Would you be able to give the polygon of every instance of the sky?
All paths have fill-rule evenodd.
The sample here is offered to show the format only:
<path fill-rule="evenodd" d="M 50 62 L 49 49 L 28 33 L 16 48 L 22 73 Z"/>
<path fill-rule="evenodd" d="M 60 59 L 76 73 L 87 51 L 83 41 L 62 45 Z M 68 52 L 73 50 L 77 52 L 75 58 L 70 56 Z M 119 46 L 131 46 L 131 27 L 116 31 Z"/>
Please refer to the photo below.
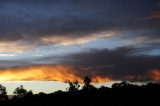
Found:
<path fill-rule="evenodd" d="M 30 89 L 32 89 L 36 92 L 41 90 L 38 86 L 40 85 L 46 87 L 48 91 L 45 92 L 51 92 L 50 85 L 55 90 L 65 88 L 66 86 L 64 82 L 71 81 L 78 81 L 82 83 L 85 76 L 91 77 L 93 82 L 98 84 L 102 83 L 126 80 L 134 82 L 160 81 L 160 5 L 160 0 L 75 0 L 8 0 L 0 0 L 0 82 L 5 85 L 6 85 L 10 93 L 13 89 L 12 88 L 24 83 Z M 35 90 L 38 87 L 40 89 Z"/>

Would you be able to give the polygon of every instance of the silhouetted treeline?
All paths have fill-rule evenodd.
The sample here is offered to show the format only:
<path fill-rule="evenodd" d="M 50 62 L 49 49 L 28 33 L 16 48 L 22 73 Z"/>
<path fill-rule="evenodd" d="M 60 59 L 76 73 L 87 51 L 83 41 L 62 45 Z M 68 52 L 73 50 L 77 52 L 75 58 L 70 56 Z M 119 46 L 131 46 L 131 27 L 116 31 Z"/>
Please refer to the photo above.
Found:
<path fill-rule="evenodd" d="M 119 83 L 114 83 L 111 88 L 106 87 L 102 86 L 99 88 L 94 87 L 91 83 L 91 79 L 87 76 L 84 80 L 84 84 L 82 88 L 80 90 L 80 84 L 77 82 L 69 82 L 69 86 L 66 91 L 60 91 L 60 90 L 50 94 L 46 94 L 42 92 L 38 94 L 33 94 L 32 91 L 28 91 L 22 86 L 16 88 L 14 92 L 14 95 L 12 99 L 8 99 L 8 98 L 5 86 L 0 85 L 0 105 L 4 106 L 8 105 L 13 106 L 13 105 L 20 106 L 28 105 L 29 106 L 57 106 L 160 106 L 160 84 L 158 83 L 149 83 L 145 85 L 135 85 L 130 83 L 126 81 L 123 81 Z"/>

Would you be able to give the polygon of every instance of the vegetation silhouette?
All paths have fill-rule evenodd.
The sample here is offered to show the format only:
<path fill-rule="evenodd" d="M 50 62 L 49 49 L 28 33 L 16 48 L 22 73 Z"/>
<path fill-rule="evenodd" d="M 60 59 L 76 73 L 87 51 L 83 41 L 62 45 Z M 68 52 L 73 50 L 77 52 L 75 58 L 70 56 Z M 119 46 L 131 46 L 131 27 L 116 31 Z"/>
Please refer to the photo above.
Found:
<path fill-rule="evenodd" d="M 127 81 L 123 81 L 119 83 L 114 83 L 111 88 L 103 86 L 99 88 L 94 87 L 91 82 L 92 82 L 91 78 L 87 77 L 85 77 L 83 86 L 79 86 L 83 84 L 78 84 L 78 81 L 74 82 L 68 82 L 69 86 L 66 91 L 61 91 L 61 90 L 54 92 L 50 94 L 46 94 L 43 92 L 38 93 L 40 94 L 33 94 L 32 91 L 28 91 L 21 85 L 22 86 L 16 88 L 14 92 L 13 92 L 15 96 L 11 99 L 8 99 L 6 89 L 4 86 L 0 85 L 0 106 L 14 106 L 12 105 L 18 106 L 22 106 L 26 105 L 33 106 L 37 105 L 38 106 L 66 106 L 149 106 L 160 105 L 159 99 L 160 93 L 160 85 L 157 81 L 157 83 L 150 83 L 143 85 L 138 85 L 132 84 Z"/>
<path fill-rule="evenodd" d="M 23 85 L 20 85 L 20 87 L 17 87 L 13 93 L 14 94 L 13 98 L 15 99 L 16 98 L 20 98 L 29 96 L 33 96 L 33 92 L 31 91 L 32 90 L 28 91 L 23 87 Z"/>
<path fill-rule="evenodd" d="M 8 101 L 8 95 L 7 97 L 6 87 L 4 87 L 4 86 L 0 84 L 0 102 L 4 101 Z"/>
<path fill-rule="evenodd" d="M 78 91 L 80 86 L 78 82 L 79 81 L 74 82 L 70 82 L 69 80 L 68 84 L 69 82 L 69 88 L 67 88 L 68 90 L 68 92 L 74 92 Z"/>
<path fill-rule="evenodd" d="M 85 77 L 84 80 L 84 85 L 82 90 L 85 91 L 95 90 L 96 88 L 92 85 L 91 84 L 92 80 L 88 77 Z"/>

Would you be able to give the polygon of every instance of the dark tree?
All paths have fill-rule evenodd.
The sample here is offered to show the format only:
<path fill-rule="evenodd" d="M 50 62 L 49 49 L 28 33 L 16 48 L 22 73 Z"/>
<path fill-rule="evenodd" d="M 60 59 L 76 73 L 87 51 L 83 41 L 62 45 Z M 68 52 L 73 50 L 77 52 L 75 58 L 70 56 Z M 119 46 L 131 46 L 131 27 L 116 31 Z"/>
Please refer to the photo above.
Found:
<path fill-rule="evenodd" d="M 0 101 L 3 101 L 8 100 L 7 92 L 6 91 L 6 87 L 4 87 L 4 86 L 0 84 Z"/>
<path fill-rule="evenodd" d="M 83 90 L 87 90 L 96 89 L 93 85 L 91 85 L 92 80 L 90 79 L 92 78 L 86 77 L 84 79 L 84 83 Z"/>
<path fill-rule="evenodd" d="M 130 86 L 129 82 L 125 81 L 120 82 L 122 83 L 114 83 L 112 86 L 112 88 L 121 88 Z"/>
<path fill-rule="evenodd" d="M 47 95 L 43 92 L 39 92 L 38 95 Z"/>
<path fill-rule="evenodd" d="M 33 96 L 33 94 L 32 90 L 31 90 L 27 92 L 26 96 L 30 96 L 28 97 Z"/>
<path fill-rule="evenodd" d="M 90 85 L 91 81 L 91 80 L 89 77 L 85 77 L 84 81 L 85 85 L 86 86 Z"/>
<path fill-rule="evenodd" d="M 78 91 L 80 86 L 78 82 L 78 81 L 74 82 L 69 82 L 69 86 L 68 90 L 69 92 L 73 92 Z"/>
<path fill-rule="evenodd" d="M 15 97 L 22 97 L 26 96 L 27 92 L 26 88 L 25 90 L 22 84 L 19 88 L 18 86 L 13 93 L 17 96 Z"/>

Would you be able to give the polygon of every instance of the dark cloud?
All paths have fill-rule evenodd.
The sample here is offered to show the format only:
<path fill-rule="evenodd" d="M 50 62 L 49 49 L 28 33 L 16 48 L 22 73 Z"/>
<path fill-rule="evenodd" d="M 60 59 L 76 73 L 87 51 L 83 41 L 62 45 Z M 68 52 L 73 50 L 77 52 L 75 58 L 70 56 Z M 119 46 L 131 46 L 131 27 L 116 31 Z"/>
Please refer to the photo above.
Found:
<path fill-rule="evenodd" d="M 0 70 L 2 68 L 13 67 L 26 66 L 30 64 L 26 61 L 24 60 L 23 60 L 0 60 Z"/>
<path fill-rule="evenodd" d="M 13 1 L 11 0 L 5 1 L 7 0 L 1 0 L 0 9 L 0 34 L 1 40 L 19 40 L 23 39 L 28 40 L 38 40 L 42 37 L 49 36 L 58 36 L 79 37 L 89 35 L 87 34 L 103 31 L 119 31 L 123 30 L 124 31 L 149 28 L 156 28 L 160 26 L 159 22 L 153 22 L 152 20 L 148 20 L 142 19 L 147 15 L 154 9 L 154 2 L 151 0 L 136 0 L 132 1 L 128 0 L 100 0 L 102 1 L 94 0 L 76 0 L 78 1 L 71 0 L 65 1 L 67 0 L 34 0 L 30 1 L 26 0 L 17 0 Z"/>
<path fill-rule="evenodd" d="M 3 68 L 1 69 L 6 68 L 21 67 L 31 66 L 40 65 L 56 64 L 60 64 L 57 62 L 61 60 L 61 57 L 60 56 L 56 56 L 48 57 L 50 56 L 46 57 L 31 57 L 19 59 L 9 60 L 0 60 L 0 69 Z"/>
<path fill-rule="evenodd" d="M 156 8 L 155 9 L 150 16 L 146 17 L 146 19 L 159 20 L 160 18 L 160 1 L 159 0 L 155 0 L 156 2 Z"/>
<path fill-rule="evenodd" d="M 156 69 L 160 69 L 160 56 L 146 55 L 135 54 L 135 53 L 145 51 L 145 50 L 146 49 L 142 50 L 136 48 L 128 47 L 123 47 L 112 50 L 105 49 L 101 50 L 98 50 L 94 49 L 89 51 L 83 52 L 77 54 L 69 55 L 71 56 L 66 56 L 63 62 L 68 64 L 73 65 L 80 68 L 79 73 L 83 75 L 87 75 L 85 74 L 92 75 L 98 75 L 110 77 L 114 79 L 115 80 L 126 80 L 137 81 L 143 81 L 150 80 L 147 75 L 149 71 Z"/>

